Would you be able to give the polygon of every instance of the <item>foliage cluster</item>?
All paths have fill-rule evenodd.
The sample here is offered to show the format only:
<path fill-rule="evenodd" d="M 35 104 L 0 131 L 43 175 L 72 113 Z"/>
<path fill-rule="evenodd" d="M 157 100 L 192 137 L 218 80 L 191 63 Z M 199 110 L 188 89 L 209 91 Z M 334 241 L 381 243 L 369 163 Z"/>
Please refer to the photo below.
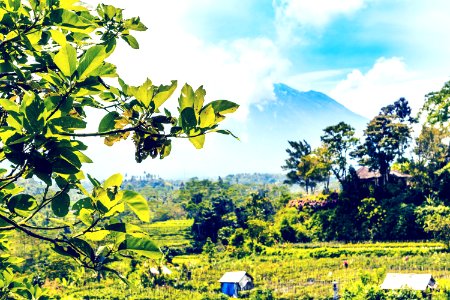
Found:
<path fill-rule="evenodd" d="M 9 231 L 18 231 L 32 239 L 49 243 L 54 251 L 97 273 L 99 280 L 105 271 L 114 273 L 127 283 L 126 278 L 110 265 L 131 252 L 142 253 L 159 250 L 146 232 L 128 220 L 131 214 L 142 222 L 150 222 L 150 213 L 147 200 L 134 191 L 122 189 L 123 175 L 115 174 L 101 182 L 83 172 L 83 165 L 92 161 L 85 153 L 87 147 L 83 140 L 86 136 L 102 138 L 108 147 L 121 140 L 131 139 L 135 147 L 135 160 L 141 162 L 149 157 L 163 159 L 171 153 L 172 138 L 186 138 L 197 148 L 203 148 L 206 133 L 213 132 L 230 135 L 229 131 L 217 128 L 219 123 L 238 108 L 238 104 L 225 100 L 205 101 L 206 91 L 201 87 L 194 90 L 188 83 L 184 85 L 178 98 L 178 115 L 173 115 L 163 105 L 178 88 L 175 80 L 168 85 L 155 85 L 148 78 L 139 86 L 128 85 L 117 73 L 116 66 L 106 60 L 116 49 L 117 40 L 121 39 L 134 49 L 140 46 L 131 33 L 148 29 L 137 17 L 125 18 L 122 10 L 109 5 L 99 5 L 96 10 L 91 10 L 73 0 L 9 0 L 0 2 L 0 163 L 0 231 L 8 234 L 1 234 L 0 245 L 2 270 L 1 283 L 6 290 L 3 295 L 27 293 L 39 299 L 40 288 L 27 278 L 15 281 L 13 274 L 17 261 L 8 251 Z M 45 184 L 41 194 L 35 195 L 24 189 L 32 178 Z M 87 123 L 93 121 L 87 116 L 96 116 L 100 120 L 97 131 L 86 133 Z M 87 190 L 81 182 L 87 178 L 93 189 Z"/>

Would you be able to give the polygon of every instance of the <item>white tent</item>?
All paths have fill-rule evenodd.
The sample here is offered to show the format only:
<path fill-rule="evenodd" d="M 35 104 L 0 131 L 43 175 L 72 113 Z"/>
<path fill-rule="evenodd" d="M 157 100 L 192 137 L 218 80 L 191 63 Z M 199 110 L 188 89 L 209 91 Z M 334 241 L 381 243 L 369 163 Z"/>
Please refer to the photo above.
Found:
<path fill-rule="evenodd" d="M 404 289 L 409 289 L 421 291 L 425 291 L 429 288 L 434 289 L 436 286 L 436 282 L 431 274 L 410 274 L 392 273 L 388 273 L 384 281 L 381 286 L 381 289 L 387 290 Z"/>

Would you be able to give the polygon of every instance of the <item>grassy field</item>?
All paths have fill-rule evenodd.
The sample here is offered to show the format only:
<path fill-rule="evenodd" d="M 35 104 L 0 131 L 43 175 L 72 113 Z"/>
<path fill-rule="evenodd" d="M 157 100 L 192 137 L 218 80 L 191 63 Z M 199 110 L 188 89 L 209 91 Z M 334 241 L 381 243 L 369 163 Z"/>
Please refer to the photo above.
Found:
<path fill-rule="evenodd" d="M 450 281 L 450 255 L 441 243 L 429 242 L 394 243 L 368 243 L 350 244 L 328 243 L 288 244 L 263 249 L 262 253 L 249 255 L 239 259 L 226 252 L 217 252 L 210 263 L 205 255 L 187 255 L 174 257 L 173 264 L 167 266 L 173 273 L 169 275 L 151 276 L 149 272 L 151 267 L 157 267 L 158 260 L 145 259 L 133 270 L 126 261 L 116 265 L 116 269 L 127 275 L 134 284 L 128 287 L 113 277 L 109 277 L 99 283 L 94 281 L 95 274 L 84 273 L 79 279 L 71 282 L 47 281 L 46 285 L 50 294 L 67 299 L 227 299 L 220 292 L 219 279 L 225 271 L 245 270 L 254 277 L 256 289 L 249 294 L 250 299 L 331 299 L 333 281 L 338 282 L 340 295 L 344 296 L 347 290 L 363 294 L 368 288 L 378 289 L 387 272 L 414 273 L 431 273 L 440 285 L 440 292 L 435 294 L 433 299 L 449 299 Z M 170 221 L 152 224 L 146 227 L 160 246 L 186 245 L 190 243 L 189 231 L 192 221 Z M 182 268 L 183 264 L 191 272 L 191 280 L 187 279 Z M 348 260 L 348 269 L 343 266 L 343 260 Z M 351 296 L 344 299 L 364 299 Z"/>
<path fill-rule="evenodd" d="M 139 285 L 128 287 L 111 278 L 105 280 L 100 283 L 89 282 L 85 285 L 77 287 L 58 287 L 56 295 L 69 294 L 78 299 L 91 294 L 90 299 L 103 299 L 108 298 L 127 299 L 221 299 L 218 280 L 225 271 L 245 270 L 253 276 L 257 290 L 272 294 L 275 299 L 330 299 L 332 292 L 332 282 L 337 280 L 341 296 L 345 290 L 372 286 L 376 287 L 380 285 L 387 272 L 414 273 L 431 273 L 438 282 L 442 290 L 448 289 L 450 273 L 450 254 L 443 252 L 440 244 L 432 243 L 411 243 L 387 244 L 379 243 L 377 244 L 330 244 L 329 248 L 325 245 L 301 245 L 307 247 L 300 247 L 296 245 L 267 249 L 266 254 L 254 255 L 241 259 L 237 259 L 219 255 L 212 263 L 208 262 L 206 257 L 202 255 L 181 256 L 174 258 L 174 266 L 167 266 L 174 272 L 165 279 L 172 284 L 145 288 Z M 323 254 L 323 249 L 338 249 L 348 251 L 353 254 L 336 257 L 326 257 L 316 258 L 312 257 L 319 252 Z M 182 277 L 180 266 L 186 264 L 192 273 L 192 280 L 179 279 Z M 437 295 L 432 299 L 447 299 L 448 295 Z M 344 268 L 342 263 L 344 259 L 348 259 L 349 267 Z M 355 249 L 362 250 L 358 252 L 350 252 Z M 143 268 L 150 268 L 150 262 Z M 406 257 L 402 251 L 409 253 Z"/>
<path fill-rule="evenodd" d="M 158 246 L 181 247 L 190 245 L 192 241 L 191 228 L 194 220 L 170 220 L 163 222 L 156 222 L 151 224 L 140 226 L 145 230 L 152 236 L 152 239 Z"/>

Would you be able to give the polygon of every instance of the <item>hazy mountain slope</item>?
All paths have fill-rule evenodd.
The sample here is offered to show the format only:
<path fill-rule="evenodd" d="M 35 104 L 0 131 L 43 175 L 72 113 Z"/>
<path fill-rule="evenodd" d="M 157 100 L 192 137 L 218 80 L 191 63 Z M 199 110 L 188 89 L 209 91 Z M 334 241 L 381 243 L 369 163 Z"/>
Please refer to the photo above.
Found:
<path fill-rule="evenodd" d="M 368 120 L 361 116 L 356 114 L 326 95 L 317 91 L 301 92 L 282 84 L 275 84 L 274 89 L 276 101 L 267 102 L 264 106 L 252 106 L 249 117 L 249 127 L 251 131 L 259 136 L 262 134 L 266 135 L 262 129 L 268 130 L 269 136 L 276 133 L 280 138 L 295 139 L 305 139 L 313 143 L 317 143 L 321 134 L 323 129 L 327 126 L 336 124 L 343 120 L 359 130 L 364 128 Z"/>
<path fill-rule="evenodd" d="M 334 125 L 342 121 L 350 124 L 361 133 L 368 121 L 363 117 L 354 113 L 336 101 L 324 94 L 317 91 L 301 92 L 281 83 L 274 85 L 275 101 L 268 102 L 263 105 L 259 104 L 251 107 L 245 131 L 247 137 L 238 145 L 231 146 L 230 152 L 238 154 L 240 159 L 238 163 L 239 171 L 258 172 L 282 172 L 280 168 L 287 156 L 285 150 L 288 146 L 288 140 L 306 140 L 314 146 L 319 145 L 323 129 L 330 125 Z"/>

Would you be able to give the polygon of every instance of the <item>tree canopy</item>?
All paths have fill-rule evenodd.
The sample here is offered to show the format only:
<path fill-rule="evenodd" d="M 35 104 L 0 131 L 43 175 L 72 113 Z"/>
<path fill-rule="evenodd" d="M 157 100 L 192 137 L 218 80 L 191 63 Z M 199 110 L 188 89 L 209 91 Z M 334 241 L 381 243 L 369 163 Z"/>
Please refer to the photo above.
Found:
<path fill-rule="evenodd" d="M 417 122 L 411 115 L 411 110 L 408 103 L 404 98 L 401 98 L 393 104 L 382 108 L 379 114 L 370 121 L 364 133 L 365 139 L 354 153 L 355 157 L 359 158 L 360 164 L 368 166 L 372 170 L 378 170 L 381 175 L 381 183 L 387 182 L 388 177 L 391 165 L 395 159 L 401 159 L 410 141 L 412 129 L 411 124 Z"/>

